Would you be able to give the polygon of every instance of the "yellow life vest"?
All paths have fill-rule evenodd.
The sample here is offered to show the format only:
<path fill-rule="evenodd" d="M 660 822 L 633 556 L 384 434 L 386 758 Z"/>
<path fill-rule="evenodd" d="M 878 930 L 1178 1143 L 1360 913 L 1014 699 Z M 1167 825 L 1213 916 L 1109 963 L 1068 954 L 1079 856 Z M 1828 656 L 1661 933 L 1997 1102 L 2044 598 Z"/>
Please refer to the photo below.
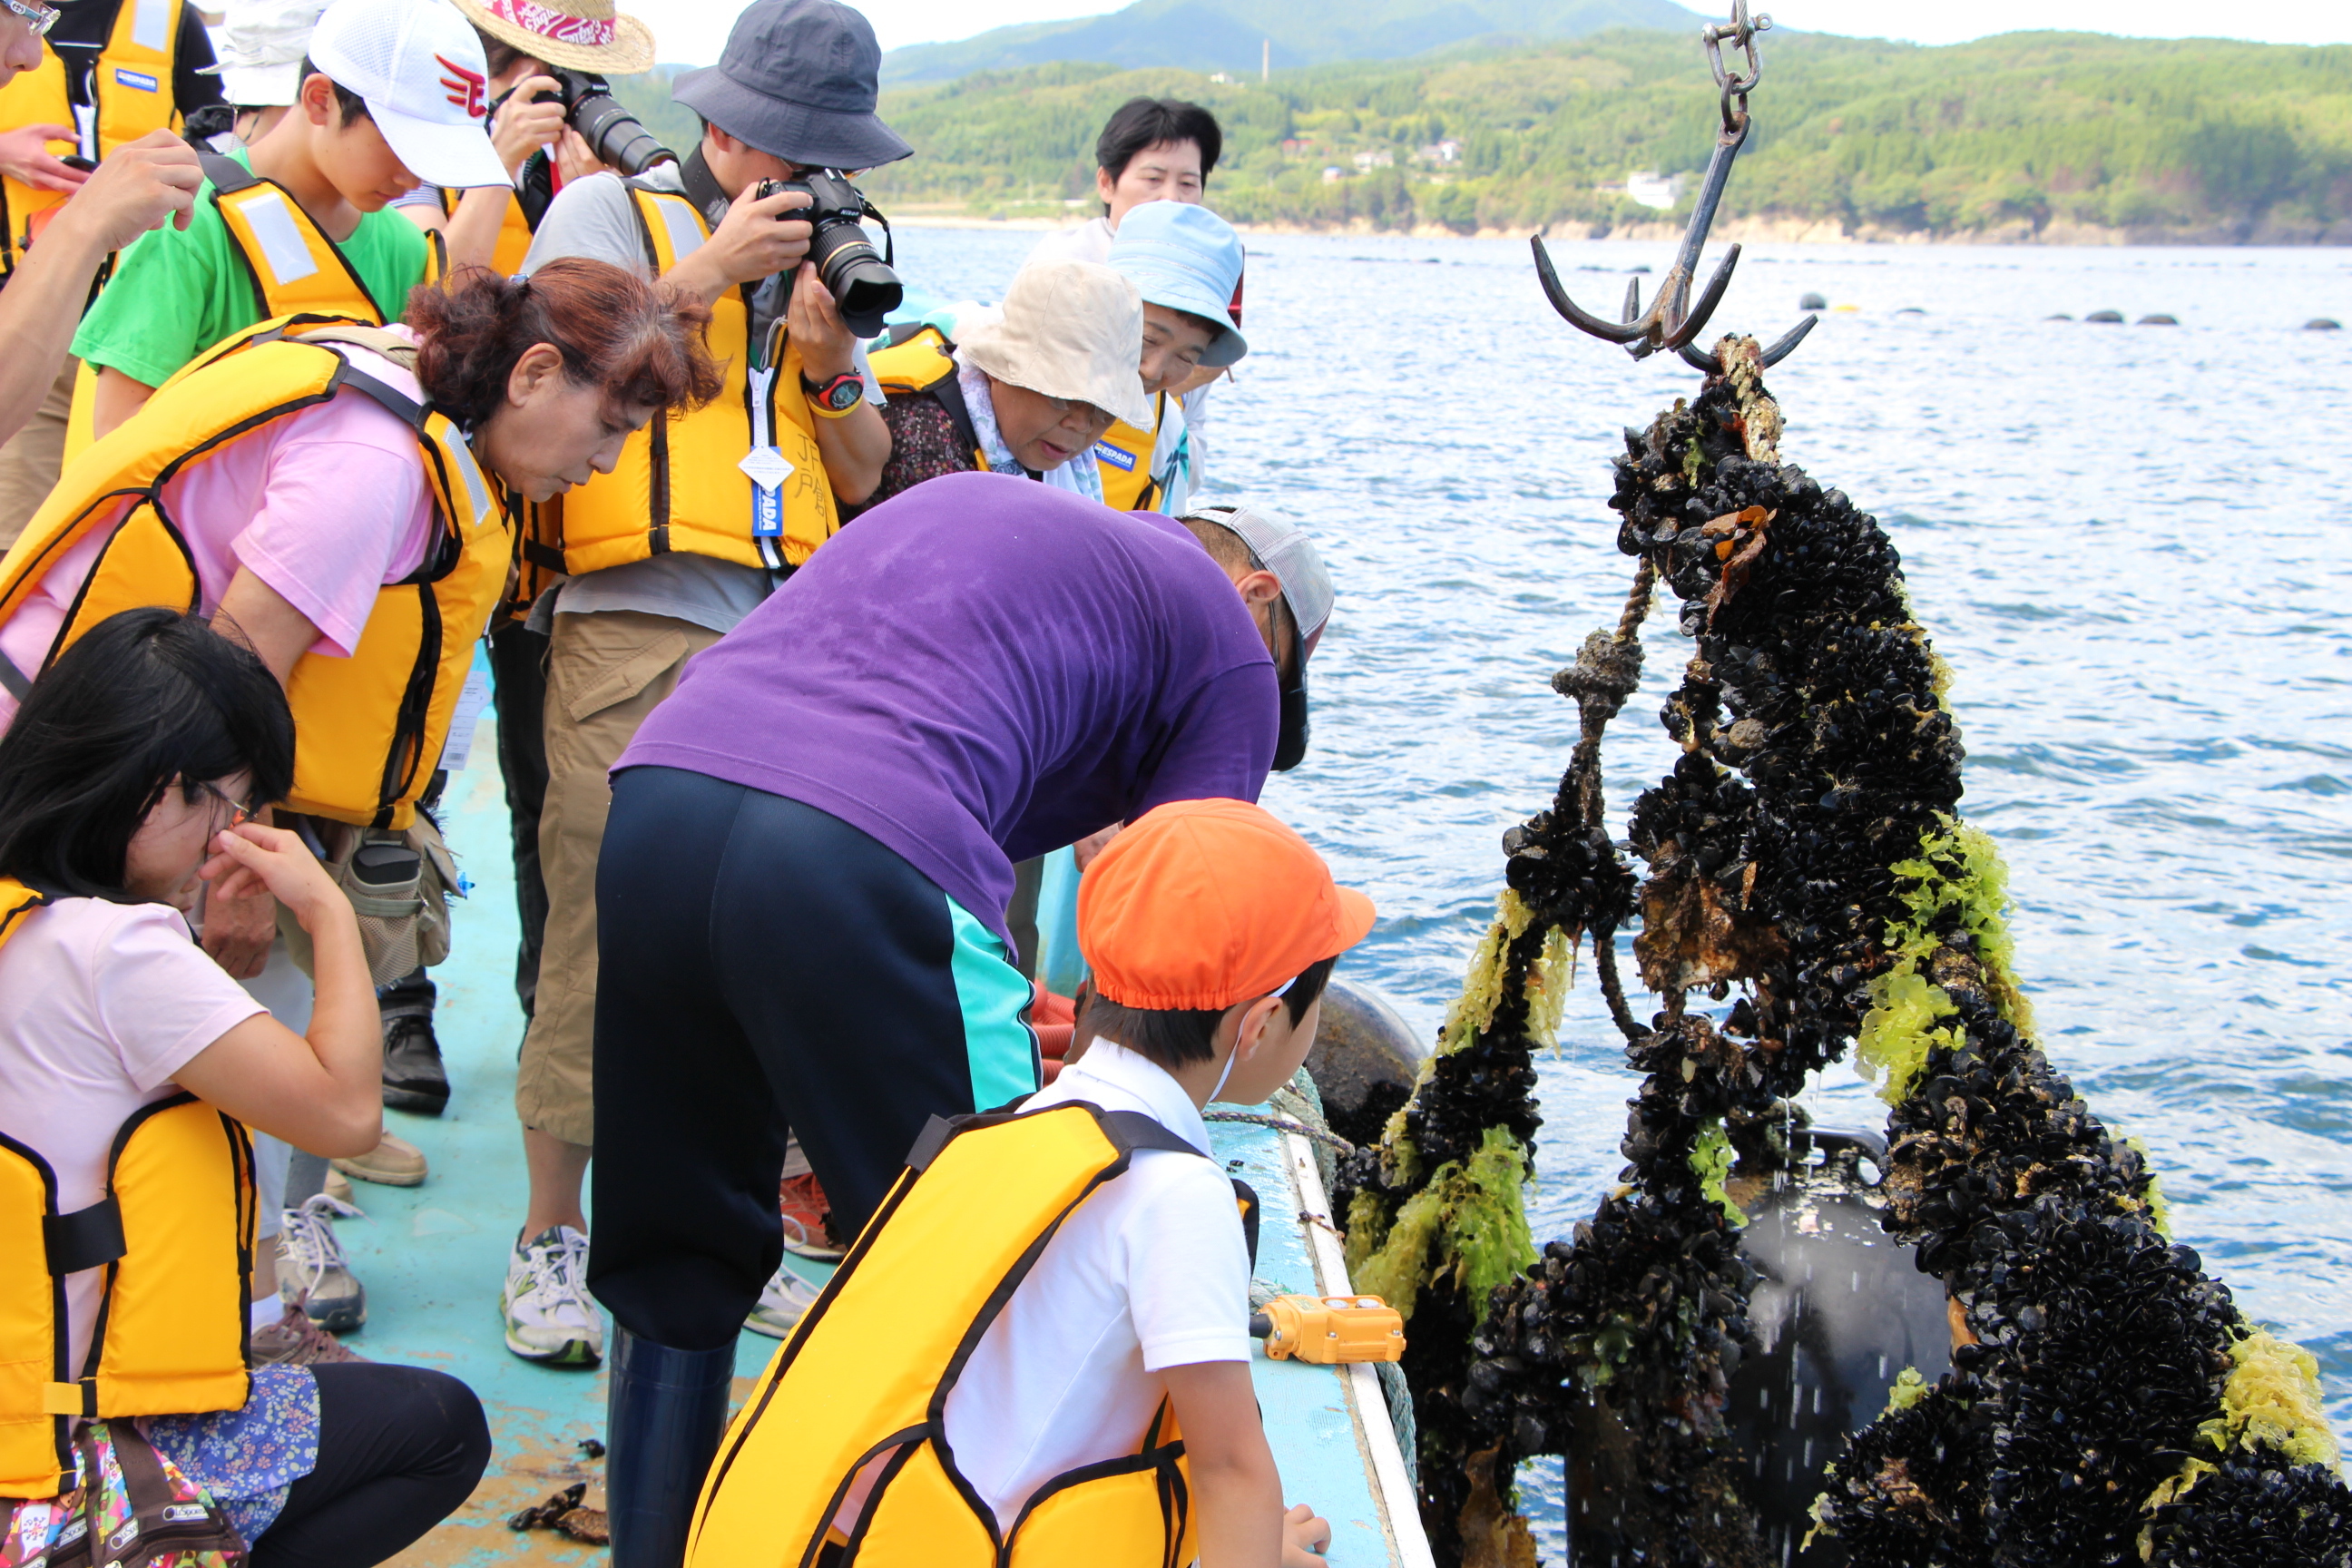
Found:
<path fill-rule="evenodd" d="M 1093 455 L 1097 461 L 1106 504 L 1119 511 L 1152 510 L 1161 497 L 1161 487 L 1151 468 L 1159 433 L 1168 416 L 1170 396 L 1164 390 L 1153 399 L 1154 422 L 1149 430 L 1116 420 L 1095 445 Z"/>
<path fill-rule="evenodd" d="M 1128 1167 L 1134 1148 L 1161 1148 L 1206 1157 L 1149 1118 L 1071 1101 L 1033 1112 L 933 1120 L 893 1190 L 835 1277 L 776 1355 L 731 1426 L 704 1484 L 687 1552 L 687 1568 L 805 1568 L 829 1536 L 843 1549 L 836 1568 L 1171 1568 L 1192 1562 L 1194 1529 L 1182 1441 L 1165 1405 L 1134 1454 L 1056 1476 L 1034 1496 L 1007 1536 L 961 1472 L 943 1425 L 946 1401 L 968 1356 L 1064 1220 Z M 879 1460 L 878 1478 L 845 1530 L 835 1523 L 854 1479 Z"/>
<path fill-rule="evenodd" d="M 184 0 L 121 0 L 107 41 L 97 56 L 91 84 L 100 159 L 109 156 L 121 146 L 160 129 L 179 126 L 173 80 Z M 43 44 L 41 63 L 0 87 L 0 130 L 41 123 L 76 125 L 65 64 L 54 49 Z M 30 237 L 36 216 L 64 202 L 65 194 L 37 189 L 0 175 L 0 277 L 12 270 Z M 62 155 L 81 151 L 71 143 L 57 142 L 49 147 Z"/>
<path fill-rule="evenodd" d="M 466 437 L 447 417 L 356 370 L 329 342 L 375 339 L 363 324 L 310 316 L 260 324 L 225 341 L 173 376 L 131 419 L 68 463 L 60 481 L 0 565 L 0 625 L 19 610 L 59 556 L 101 525 L 110 540 L 40 665 L 45 669 L 86 630 L 120 610 L 155 604 L 194 612 L 201 592 L 191 551 L 162 499 L 165 485 L 190 463 L 276 419 L 320 404 L 346 386 L 370 396 L 415 427 L 440 529 L 425 562 L 412 576 L 381 590 L 351 658 L 306 654 L 296 663 L 286 689 L 298 730 L 291 809 L 360 826 L 405 829 L 438 761 L 477 640 L 508 585 L 516 543 L 507 500 L 480 468 Z"/>
<path fill-rule="evenodd" d="M 493 270 L 509 279 L 520 272 L 533 237 L 533 230 L 518 195 L 509 191 L 490 264 Z M 445 218 L 453 217 L 459 199 L 467 193 L 464 190 L 443 187 L 439 189 L 439 204 Z"/>
<path fill-rule="evenodd" d="M 376 325 L 399 319 L 405 300 L 377 301 L 339 246 L 326 236 L 290 193 L 226 155 L 199 151 L 200 168 L 213 187 L 211 196 L 254 291 L 256 309 L 264 322 L 298 315 L 331 316 Z M 77 371 L 63 455 L 70 462 L 94 440 L 94 408 L 97 368 L 83 361 Z M 440 235 L 427 233 L 428 255 L 424 282 L 438 282 L 446 272 L 446 243 Z"/>
<path fill-rule="evenodd" d="M 797 567 L 840 528 L 839 512 L 814 436 L 814 420 L 803 388 L 801 354 L 787 340 L 782 317 L 772 325 L 763 371 L 751 365 L 749 303 L 740 289 L 728 290 L 715 302 L 704 339 L 712 356 L 725 367 L 727 390 L 706 407 L 676 418 L 662 411 L 626 439 L 616 468 L 564 495 L 559 536 L 533 554 L 543 561 L 560 549 L 562 571 L 575 575 L 682 551 L 754 567 Z M 709 239 L 710 226 L 686 196 L 630 186 L 648 264 L 658 277 Z M 755 450 L 772 446 L 792 468 L 778 488 L 758 489 L 740 464 Z"/>
<path fill-rule="evenodd" d="M 88 1208 L 59 1214 L 55 1173 L 37 1151 L 0 1134 L 0 1499 L 51 1498 L 73 1485 L 70 1441 L 75 1419 L 208 1412 L 241 1408 L 248 1395 L 249 1278 L 256 1230 L 256 1191 L 249 1138 L 242 1124 L 184 1091 L 142 1108 L 125 1121 L 112 1142 L 106 1197 Z M 102 1265 L 107 1270 L 87 1358 L 78 1373 L 70 1367 L 63 1277 Z M 0 879 L 0 944 L 47 898 L 12 879 Z"/>

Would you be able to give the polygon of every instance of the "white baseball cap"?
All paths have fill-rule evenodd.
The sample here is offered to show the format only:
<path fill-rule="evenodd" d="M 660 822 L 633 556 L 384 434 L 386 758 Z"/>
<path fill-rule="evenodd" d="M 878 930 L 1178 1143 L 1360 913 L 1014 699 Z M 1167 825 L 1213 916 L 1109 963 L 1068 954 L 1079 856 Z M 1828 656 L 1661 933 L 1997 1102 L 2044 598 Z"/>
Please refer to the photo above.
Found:
<path fill-rule="evenodd" d="M 289 105 L 297 101 L 300 65 L 325 0 L 227 0 L 224 23 L 215 40 L 215 63 L 198 73 L 219 75 L 225 101 L 241 108 Z"/>
<path fill-rule="evenodd" d="M 406 168 L 422 182 L 452 189 L 510 184 L 510 180 L 487 133 L 488 69 L 476 29 L 449 0 L 331 0 L 320 16 L 309 45 L 309 58 L 320 72 L 362 99 L 383 138 Z"/>

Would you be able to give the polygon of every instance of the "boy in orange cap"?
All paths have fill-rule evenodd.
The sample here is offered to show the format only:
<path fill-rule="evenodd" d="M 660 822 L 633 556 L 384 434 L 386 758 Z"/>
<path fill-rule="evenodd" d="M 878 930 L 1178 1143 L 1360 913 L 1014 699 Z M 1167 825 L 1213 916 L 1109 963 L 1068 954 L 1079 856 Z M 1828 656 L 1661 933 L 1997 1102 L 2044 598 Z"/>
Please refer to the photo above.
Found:
<path fill-rule="evenodd" d="M 1184 1436 L 1203 1568 L 1305 1568 L 1330 1534 L 1305 1505 L 1283 1512 L 1279 1475 L 1261 1425 L 1250 1376 L 1249 1257 L 1230 1184 L 1216 1160 L 1139 1148 L 1127 1173 L 1105 1184 L 1064 1223 L 977 1346 L 944 1405 L 947 1436 L 969 1481 L 1008 1529 L 1042 1483 L 1074 1468 L 1131 1453 L 1165 1396 Z M 1149 1116 L 1205 1156 L 1210 1148 L 1202 1111 L 1212 1100 L 1260 1104 L 1297 1072 L 1312 1044 L 1332 963 L 1372 927 L 1374 908 L 1363 894 L 1339 887 L 1307 841 L 1259 806 L 1229 799 L 1163 805 L 1119 835 L 1086 873 L 1079 895 L 1079 937 L 1097 985 L 1086 1016 L 1093 1044 L 1023 1110 L 1075 1100 Z"/>

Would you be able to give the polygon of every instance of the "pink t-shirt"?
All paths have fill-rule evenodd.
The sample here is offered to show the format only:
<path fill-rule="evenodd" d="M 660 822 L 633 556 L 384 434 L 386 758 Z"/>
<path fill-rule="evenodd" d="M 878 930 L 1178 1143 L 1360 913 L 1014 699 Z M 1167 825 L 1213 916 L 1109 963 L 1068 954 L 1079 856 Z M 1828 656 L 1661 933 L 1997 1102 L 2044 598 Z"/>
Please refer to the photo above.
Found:
<path fill-rule="evenodd" d="M 320 631 L 310 653 L 348 658 L 356 647 L 381 587 L 408 576 L 424 562 L 435 525 L 432 500 L 415 432 L 364 394 L 346 389 L 320 405 L 276 420 L 192 464 L 163 486 L 163 506 L 187 540 L 198 571 L 201 612 L 212 614 L 241 564 L 301 612 Z M 108 535 L 100 527 L 59 558 L 0 633 L 0 651 L 26 674 L 38 669 Z M 414 376 L 363 349 L 346 348 L 354 366 L 415 400 L 423 396 Z M 0 692 L 0 730 L 14 717 L 16 701 Z"/>
<path fill-rule="evenodd" d="M 58 1212 L 72 1213 L 103 1198 L 110 1145 L 121 1123 L 142 1106 L 177 1091 L 172 1077 L 203 1049 L 264 1008 L 195 944 L 180 912 L 165 905 L 71 897 L 27 912 L 0 949 L 0 1132 L 39 1153 L 56 1174 Z M 79 1371 L 88 1348 L 104 1272 L 94 1268 L 67 1277 L 71 1367 Z M 31 1259 L 10 1259 L 7 1267 L 31 1267 Z"/>

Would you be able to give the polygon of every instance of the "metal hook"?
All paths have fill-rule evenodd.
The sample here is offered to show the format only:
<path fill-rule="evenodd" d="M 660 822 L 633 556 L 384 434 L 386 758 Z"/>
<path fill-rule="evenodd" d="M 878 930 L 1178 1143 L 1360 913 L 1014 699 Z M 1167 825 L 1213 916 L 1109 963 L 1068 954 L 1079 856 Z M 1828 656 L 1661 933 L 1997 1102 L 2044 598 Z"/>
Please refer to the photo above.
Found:
<path fill-rule="evenodd" d="M 1787 357 L 1805 338 L 1820 319 L 1818 315 L 1808 314 L 1800 323 L 1759 353 L 1759 368 L 1770 368 Z M 1718 354 L 1685 344 L 1677 353 L 1685 363 L 1708 374 L 1720 374 L 1723 368 Z"/>
<path fill-rule="evenodd" d="M 1645 310 L 1641 308 L 1639 281 L 1629 282 L 1622 321 L 1610 321 L 1580 308 L 1566 292 L 1539 234 L 1529 240 L 1541 287 L 1555 310 L 1581 331 L 1622 345 L 1637 360 L 1664 350 L 1677 352 L 1689 363 L 1713 364 L 1714 356 L 1689 348 L 1706 328 L 1727 289 L 1741 250 L 1733 244 L 1694 304 L 1690 296 L 1700 258 L 1732 166 L 1747 139 L 1751 124 L 1747 98 L 1763 75 L 1755 36 L 1772 26 L 1769 16 L 1748 16 L 1747 0 L 1733 0 L 1731 22 L 1704 27 L 1701 36 L 1720 95 L 1722 123 L 1701 188 L 1676 255 Z M 1813 323 L 1811 318 L 1774 344 L 1770 363 L 1792 350 Z M 1745 72 L 1734 72 L 1723 62 L 1722 45 L 1727 42 L 1745 54 Z"/>

